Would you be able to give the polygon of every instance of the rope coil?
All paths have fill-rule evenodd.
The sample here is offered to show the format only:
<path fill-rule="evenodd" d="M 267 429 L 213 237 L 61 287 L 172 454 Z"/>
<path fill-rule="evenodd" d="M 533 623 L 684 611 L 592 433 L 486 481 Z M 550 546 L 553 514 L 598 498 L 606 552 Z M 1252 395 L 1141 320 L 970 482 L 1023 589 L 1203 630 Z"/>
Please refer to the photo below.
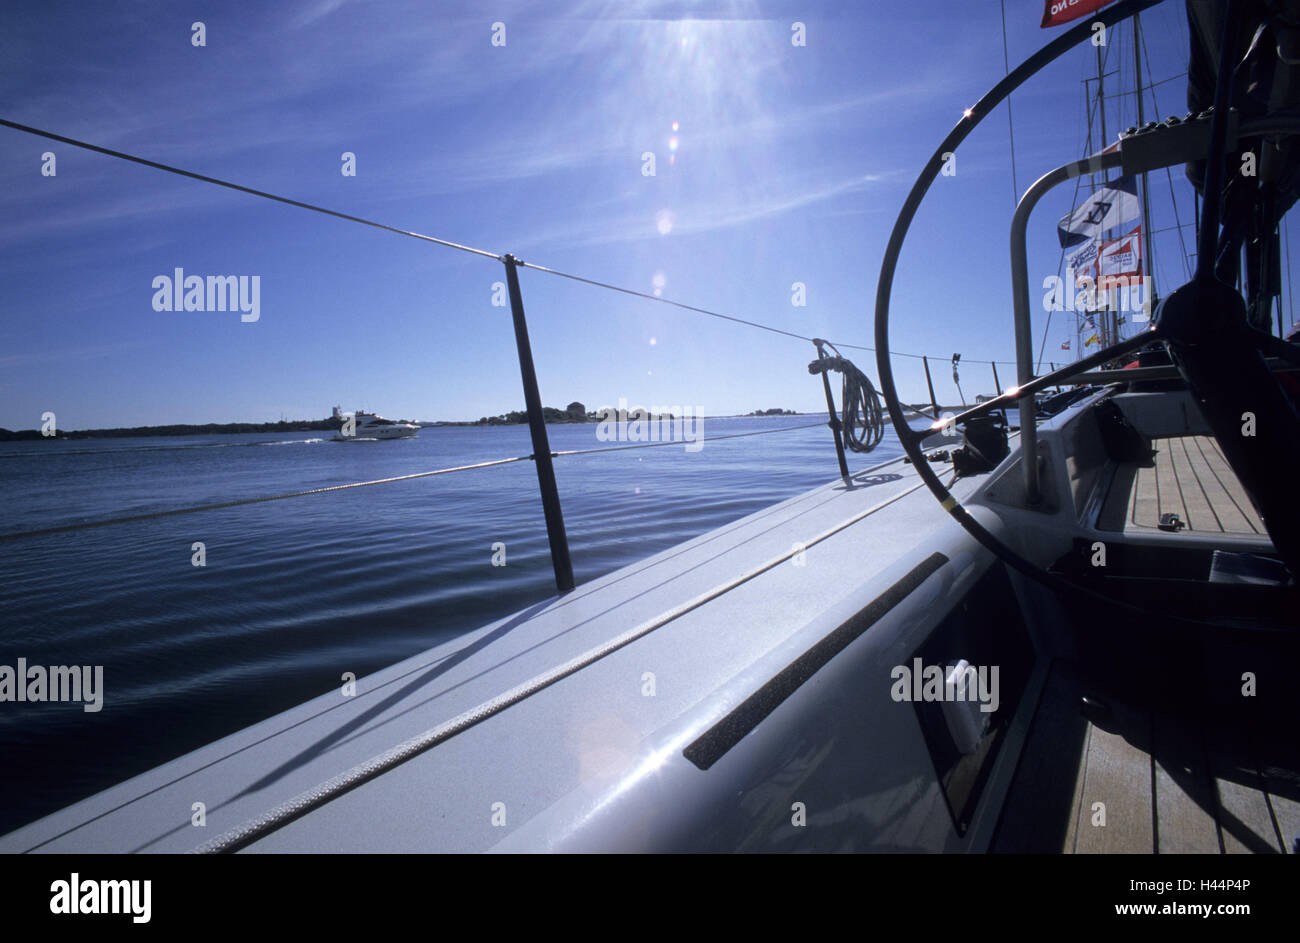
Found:
<path fill-rule="evenodd" d="M 884 433 L 884 416 L 879 394 L 868 377 L 848 359 L 841 356 L 835 345 L 826 340 L 814 339 L 820 357 L 809 365 L 809 373 L 816 374 L 833 370 L 842 374 L 842 406 L 840 424 L 845 443 L 853 452 L 864 453 L 872 451 L 882 440 Z M 834 356 L 827 355 L 824 346 L 836 352 Z"/>

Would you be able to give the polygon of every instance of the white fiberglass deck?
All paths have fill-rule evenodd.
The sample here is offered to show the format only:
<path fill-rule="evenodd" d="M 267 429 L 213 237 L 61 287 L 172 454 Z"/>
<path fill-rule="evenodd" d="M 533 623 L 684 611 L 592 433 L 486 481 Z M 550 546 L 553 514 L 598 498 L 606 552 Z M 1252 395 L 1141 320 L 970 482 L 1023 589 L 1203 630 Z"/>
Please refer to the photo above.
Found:
<path fill-rule="evenodd" d="M 936 529 L 958 529 L 929 494 L 910 465 L 898 460 L 803 494 L 359 680 L 355 697 L 335 690 L 0 838 L 2 852 L 176 852 L 194 849 L 407 740 L 453 720 L 641 625 L 663 624 L 583 669 L 581 684 L 567 678 L 529 695 L 526 702 L 495 713 L 249 845 L 255 851 L 375 851 L 486 850 L 507 843 L 517 827 L 574 792 L 610 788 L 609 777 L 643 754 L 655 734 L 694 709 L 713 724 L 735 696 L 721 693 L 747 673 L 766 680 L 773 672 L 755 665 L 807 647 L 817 619 L 861 611 L 912 566 L 906 558 L 934 545 Z M 957 582 L 974 578 L 973 560 L 959 559 L 915 592 L 937 606 Z M 890 761 L 932 778 L 929 757 L 920 749 Z M 206 809 L 206 827 L 191 825 L 192 809 L 200 801 Z M 931 819 L 918 816 L 914 827 L 929 829 Z M 975 484 L 960 484 L 955 492 L 963 497 Z M 918 835 L 897 840 L 919 846 Z M 498 802 L 506 825 L 495 822 Z"/>

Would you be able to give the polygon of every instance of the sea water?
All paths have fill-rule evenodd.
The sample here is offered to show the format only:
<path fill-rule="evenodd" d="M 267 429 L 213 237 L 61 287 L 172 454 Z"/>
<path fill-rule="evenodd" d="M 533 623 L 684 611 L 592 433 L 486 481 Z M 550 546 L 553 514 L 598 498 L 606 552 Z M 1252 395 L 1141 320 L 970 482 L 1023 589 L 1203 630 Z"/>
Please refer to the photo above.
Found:
<path fill-rule="evenodd" d="M 0 834 L 340 685 L 343 671 L 362 676 L 553 595 L 555 588 L 535 468 L 524 461 L 492 468 L 0 542 L 0 664 L 72 668 L 102 667 L 101 710 L 67 700 L 0 701 Z M 339 443 L 318 432 L 0 443 L 0 470 L 5 486 L 0 535 L 404 475 L 532 453 L 527 427 L 426 427 L 415 439 Z M 702 448 L 687 450 L 688 443 L 554 459 L 577 583 L 580 584 L 839 477 L 825 416 L 704 419 Z M 548 426 L 552 451 L 604 447 L 594 423 Z M 874 453 L 849 456 L 853 472 L 902 454 L 891 428 Z M 795 431 L 721 438 L 798 426 Z"/>

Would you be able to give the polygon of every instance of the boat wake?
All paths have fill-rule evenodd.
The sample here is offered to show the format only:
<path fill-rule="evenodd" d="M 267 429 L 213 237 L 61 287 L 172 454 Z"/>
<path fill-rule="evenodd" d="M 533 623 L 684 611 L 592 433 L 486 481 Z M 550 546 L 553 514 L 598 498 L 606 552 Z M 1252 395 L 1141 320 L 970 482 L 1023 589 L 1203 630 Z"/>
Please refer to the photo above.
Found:
<path fill-rule="evenodd" d="M 322 438 L 310 438 L 306 439 L 282 440 L 266 442 L 218 442 L 129 446 L 117 448 L 85 448 L 65 449 L 57 448 L 52 450 L 55 455 L 116 454 L 142 452 L 181 451 L 185 450 L 269 446 L 300 445 L 317 444 L 328 440 Z M 0 451 L 0 459 L 28 458 L 32 456 L 32 451 Z"/>

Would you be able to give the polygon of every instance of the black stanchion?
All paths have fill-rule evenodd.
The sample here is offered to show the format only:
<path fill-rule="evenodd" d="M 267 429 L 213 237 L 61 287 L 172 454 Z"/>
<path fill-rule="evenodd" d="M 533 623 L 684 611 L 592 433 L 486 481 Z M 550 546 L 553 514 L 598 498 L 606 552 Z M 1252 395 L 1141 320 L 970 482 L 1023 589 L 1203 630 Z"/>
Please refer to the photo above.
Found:
<path fill-rule="evenodd" d="M 502 259 L 505 265 L 513 321 L 532 442 L 557 588 L 562 593 L 572 590 L 575 584 L 567 539 L 533 360 L 517 273 L 517 260 L 508 253 Z"/>

